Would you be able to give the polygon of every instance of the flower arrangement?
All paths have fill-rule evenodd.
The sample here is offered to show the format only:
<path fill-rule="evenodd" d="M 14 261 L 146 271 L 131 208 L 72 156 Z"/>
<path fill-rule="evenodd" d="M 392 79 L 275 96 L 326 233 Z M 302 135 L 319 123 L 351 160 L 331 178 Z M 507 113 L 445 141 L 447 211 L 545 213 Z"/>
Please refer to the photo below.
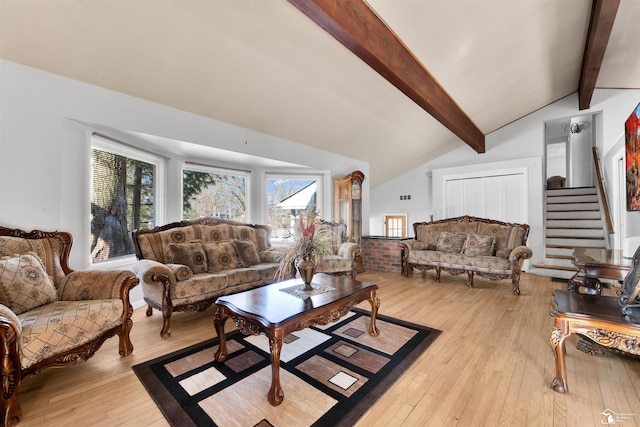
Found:
<path fill-rule="evenodd" d="M 318 259 L 326 255 L 331 254 L 331 229 L 324 227 L 317 227 L 322 220 L 319 216 L 315 205 L 311 205 L 308 209 L 300 214 L 297 225 L 294 231 L 294 241 L 283 248 L 279 257 L 279 266 L 276 276 L 280 279 L 294 267 L 294 265 L 303 260 L 310 261 L 317 263 Z"/>

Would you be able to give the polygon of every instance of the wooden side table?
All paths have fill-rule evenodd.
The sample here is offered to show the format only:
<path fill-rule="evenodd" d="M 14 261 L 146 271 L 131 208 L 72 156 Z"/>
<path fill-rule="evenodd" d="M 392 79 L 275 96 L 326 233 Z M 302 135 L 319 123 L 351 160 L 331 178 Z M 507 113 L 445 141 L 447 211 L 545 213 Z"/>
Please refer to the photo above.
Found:
<path fill-rule="evenodd" d="M 602 286 L 599 278 L 604 278 L 622 281 L 630 269 L 632 260 L 624 257 L 622 251 L 596 248 L 575 248 L 573 255 L 573 263 L 578 268 L 578 272 L 569 280 L 567 287 L 568 291 L 579 292 L 580 285 L 585 288 L 585 293 L 600 295 L 602 294 Z"/>
<path fill-rule="evenodd" d="M 561 290 L 553 291 L 554 299 L 554 308 L 550 315 L 555 318 L 555 325 L 550 336 L 550 343 L 553 349 L 556 361 L 556 375 L 551 385 L 556 392 L 563 393 L 568 392 L 565 359 L 566 350 L 564 341 L 570 334 L 575 333 L 582 335 L 605 347 L 640 356 L 640 313 L 629 315 L 622 314 L 619 298 L 615 297 L 590 295 Z"/>

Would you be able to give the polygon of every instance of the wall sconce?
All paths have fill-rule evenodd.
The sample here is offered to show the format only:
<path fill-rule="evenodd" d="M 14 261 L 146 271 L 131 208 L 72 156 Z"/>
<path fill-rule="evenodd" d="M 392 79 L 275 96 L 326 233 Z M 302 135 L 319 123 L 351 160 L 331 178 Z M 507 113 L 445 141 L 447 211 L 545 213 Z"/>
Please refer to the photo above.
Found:
<path fill-rule="evenodd" d="M 578 123 L 571 123 L 570 128 L 570 132 L 573 134 L 580 133 L 581 129 L 580 124 Z"/>

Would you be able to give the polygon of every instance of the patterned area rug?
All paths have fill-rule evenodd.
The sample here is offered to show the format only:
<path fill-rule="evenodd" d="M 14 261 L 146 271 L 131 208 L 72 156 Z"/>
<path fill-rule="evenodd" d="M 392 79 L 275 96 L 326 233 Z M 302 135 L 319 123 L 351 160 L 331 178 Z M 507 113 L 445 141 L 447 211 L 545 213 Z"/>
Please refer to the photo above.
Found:
<path fill-rule="evenodd" d="M 352 426 L 425 350 L 441 331 L 379 315 L 377 319 L 378 337 L 368 335 L 369 313 L 355 308 L 349 315 L 330 325 L 309 328 L 292 333 L 286 338 L 281 353 L 280 381 L 285 397 L 281 405 L 273 407 L 267 401 L 266 395 L 271 383 L 271 373 L 268 340 L 265 336 L 245 336 L 237 331 L 226 334 L 229 357 L 224 364 L 215 362 L 214 357 L 218 342 L 216 338 L 132 367 L 172 426 L 218 426 L 265 427 Z"/>

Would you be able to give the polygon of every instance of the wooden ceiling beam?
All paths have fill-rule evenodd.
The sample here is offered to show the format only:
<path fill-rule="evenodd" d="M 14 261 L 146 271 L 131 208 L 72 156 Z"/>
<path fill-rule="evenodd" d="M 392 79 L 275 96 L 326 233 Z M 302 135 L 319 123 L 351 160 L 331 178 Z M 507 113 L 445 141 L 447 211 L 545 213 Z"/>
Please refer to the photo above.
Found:
<path fill-rule="evenodd" d="M 585 48 L 578 90 L 579 102 L 579 109 L 582 110 L 590 108 L 591 100 L 606 49 L 620 2 L 620 0 L 594 0 L 593 2 L 591 18 Z"/>
<path fill-rule="evenodd" d="M 330 34 L 381 75 L 461 139 L 478 153 L 485 153 L 485 136 L 472 121 L 404 44 L 369 7 L 363 0 L 287 0 L 318 25 Z"/>

